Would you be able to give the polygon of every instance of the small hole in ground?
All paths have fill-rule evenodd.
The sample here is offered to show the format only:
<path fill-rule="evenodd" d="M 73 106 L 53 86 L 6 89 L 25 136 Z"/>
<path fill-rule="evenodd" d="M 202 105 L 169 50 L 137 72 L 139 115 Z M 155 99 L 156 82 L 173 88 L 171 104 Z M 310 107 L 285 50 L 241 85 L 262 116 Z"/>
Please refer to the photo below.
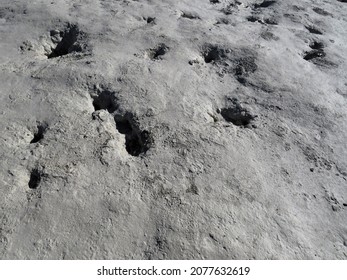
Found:
<path fill-rule="evenodd" d="M 254 16 L 248 16 L 246 19 L 250 22 L 260 22 L 260 19 Z"/>
<path fill-rule="evenodd" d="M 96 94 L 91 96 L 93 100 L 93 104 L 95 111 L 102 110 L 106 110 L 110 113 L 112 113 L 117 110 L 119 106 L 115 92 L 114 92 L 107 90 L 99 90 Z"/>
<path fill-rule="evenodd" d="M 316 28 L 317 27 L 311 26 L 305 26 L 306 29 L 312 34 L 322 35 L 323 33 L 323 32 Z"/>
<path fill-rule="evenodd" d="M 116 127 L 119 132 L 120 133 L 125 135 L 126 145 L 126 149 L 129 154 L 133 156 L 139 156 L 146 153 L 149 149 L 151 145 L 151 140 L 149 132 L 145 130 L 141 131 L 134 117 L 131 113 L 126 113 L 125 116 L 115 116 Z"/>
<path fill-rule="evenodd" d="M 252 50 L 244 48 L 237 49 L 233 49 L 222 47 L 216 45 L 206 44 L 203 48 L 201 54 L 204 59 L 205 63 L 214 65 L 217 70 L 218 75 L 223 76 L 226 74 L 234 74 L 238 80 L 244 80 L 249 74 L 253 73 L 257 70 L 256 59 L 256 53 Z"/>
<path fill-rule="evenodd" d="M 201 18 L 196 14 L 189 12 L 183 12 L 181 16 L 183 18 L 192 19 L 190 20 L 199 19 Z"/>
<path fill-rule="evenodd" d="M 217 46 L 206 46 L 203 55 L 205 63 L 211 63 L 219 61 L 226 57 L 226 51 L 223 49 Z"/>
<path fill-rule="evenodd" d="M 79 39 L 84 35 L 79 29 L 77 25 L 74 25 L 68 24 L 68 27 L 63 31 L 53 30 L 51 31 L 51 35 L 52 41 L 57 43 L 56 47 L 50 52 L 47 56 L 49 59 L 66 55 L 75 52 L 81 52 L 83 51 L 85 47 L 81 44 L 79 43 Z"/>
<path fill-rule="evenodd" d="M 156 47 L 156 48 L 148 50 L 148 55 L 152 60 L 156 60 L 160 59 L 168 52 L 169 48 L 169 47 L 164 44 L 161 44 Z"/>
<path fill-rule="evenodd" d="M 261 8 L 266 8 L 271 6 L 275 4 L 277 1 L 263 1 L 263 2 L 259 4 L 255 4 L 254 6 L 256 9 Z"/>
<path fill-rule="evenodd" d="M 233 99 L 231 104 L 227 107 L 220 110 L 220 113 L 224 119 L 228 122 L 230 122 L 237 126 L 247 126 L 256 118 L 249 111 L 241 106 L 236 99 Z"/>
<path fill-rule="evenodd" d="M 38 123 L 36 130 L 34 134 L 34 136 L 30 143 L 37 143 L 41 141 L 44 137 L 44 135 L 48 128 L 48 125 L 45 123 Z"/>
<path fill-rule="evenodd" d="M 313 42 L 309 44 L 311 45 L 309 45 L 311 49 L 317 49 L 315 50 L 319 49 L 323 49 L 324 48 L 324 44 L 322 42 L 313 41 Z"/>
<path fill-rule="evenodd" d="M 326 55 L 324 51 L 325 50 L 319 49 L 313 49 L 312 51 L 306 52 L 303 58 L 308 61 L 311 60 L 315 59 L 316 58 L 322 58 L 326 56 Z"/>
<path fill-rule="evenodd" d="M 124 118 L 118 118 L 118 121 L 116 121 L 116 126 L 118 131 L 122 134 L 131 134 L 133 130 L 132 127 L 132 126 L 128 119 Z"/>
<path fill-rule="evenodd" d="M 33 169 L 30 175 L 30 179 L 28 185 L 30 189 L 36 189 L 38 188 L 41 181 L 41 179 L 42 175 L 38 169 Z"/>
<path fill-rule="evenodd" d="M 155 17 L 143 17 L 143 18 L 147 23 L 148 24 L 155 23 Z"/>

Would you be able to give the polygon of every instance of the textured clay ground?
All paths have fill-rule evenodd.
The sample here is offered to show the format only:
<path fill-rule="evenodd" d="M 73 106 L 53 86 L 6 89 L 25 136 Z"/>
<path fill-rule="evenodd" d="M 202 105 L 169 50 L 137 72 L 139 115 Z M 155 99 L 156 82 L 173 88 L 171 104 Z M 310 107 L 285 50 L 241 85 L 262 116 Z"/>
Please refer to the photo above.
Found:
<path fill-rule="evenodd" d="M 304 0 L 283 1 L 243 0 L 137 0 L 52 0 L 48 1 L 0 0 L 0 259 L 347 259 L 347 249 L 347 3 L 343 0 L 318 1 Z"/>

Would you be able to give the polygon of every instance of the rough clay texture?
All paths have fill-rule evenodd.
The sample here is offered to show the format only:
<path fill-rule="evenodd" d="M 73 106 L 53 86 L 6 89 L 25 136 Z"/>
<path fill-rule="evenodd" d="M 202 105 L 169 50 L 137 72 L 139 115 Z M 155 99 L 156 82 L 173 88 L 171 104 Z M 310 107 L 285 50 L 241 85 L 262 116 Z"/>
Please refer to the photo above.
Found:
<path fill-rule="evenodd" d="M 26 1 L 0 0 L 0 7 L 0 159 L 0 258 L 5 259 L 347 259 L 347 120 L 346 116 L 347 94 L 347 2 L 339 0 L 322 1 L 194 0 L 171 1 L 167 0 L 49 0 Z"/>

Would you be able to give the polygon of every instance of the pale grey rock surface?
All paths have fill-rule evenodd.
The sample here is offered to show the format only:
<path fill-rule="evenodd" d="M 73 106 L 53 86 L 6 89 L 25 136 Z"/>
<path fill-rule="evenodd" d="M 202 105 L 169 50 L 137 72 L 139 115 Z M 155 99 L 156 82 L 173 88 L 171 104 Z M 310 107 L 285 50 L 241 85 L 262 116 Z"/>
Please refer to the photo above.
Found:
<path fill-rule="evenodd" d="M 45 1 L 1 0 L 0 5 L 0 160 L 0 259 L 346 259 L 347 255 L 347 76 L 347 2 L 335 0 L 327 1 L 186 0 L 182 1 L 58 0 Z"/>

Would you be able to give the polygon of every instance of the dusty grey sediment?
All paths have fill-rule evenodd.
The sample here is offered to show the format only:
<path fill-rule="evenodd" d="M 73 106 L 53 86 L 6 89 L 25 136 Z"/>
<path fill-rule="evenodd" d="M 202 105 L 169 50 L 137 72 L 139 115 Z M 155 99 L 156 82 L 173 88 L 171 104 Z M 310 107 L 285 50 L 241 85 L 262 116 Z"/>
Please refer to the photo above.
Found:
<path fill-rule="evenodd" d="M 19 1 L 1 0 L 0 9 L 0 259 L 347 259 L 347 124 L 346 111 L 347 85 L 347 4 L 343 1 L 268 1 L 150 0 L 136 1 L 86 0 Z"/>

